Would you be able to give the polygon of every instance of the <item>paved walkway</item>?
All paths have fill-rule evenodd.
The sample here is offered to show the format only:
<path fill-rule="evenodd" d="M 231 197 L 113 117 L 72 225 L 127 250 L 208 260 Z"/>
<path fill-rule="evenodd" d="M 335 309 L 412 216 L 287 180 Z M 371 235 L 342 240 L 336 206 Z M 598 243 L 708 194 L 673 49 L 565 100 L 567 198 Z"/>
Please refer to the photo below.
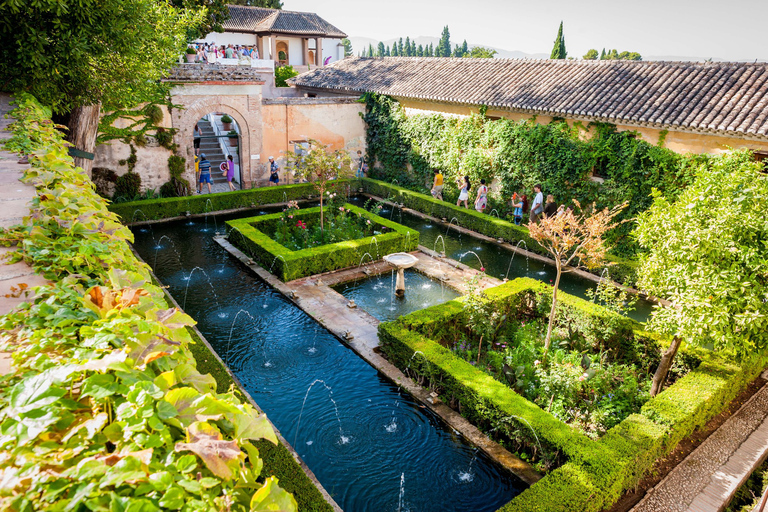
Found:
<path fill-rule="evenodd" d="M 29 164 L 18 164 L 19 156 L 6 151 L 0 151 L 0 228 L 8 228 L 22 223 L 23 217 L 30 214 L 31 199 L 36 195 L 35 187 L 19 182 L 25 169 L 29 168 Z M 35 274 L 32 268 L 22 262 L 9 265 L 5 259 L 17 248 L 0 246 L 0 316 L 7 314 L 21 303 L 30 300 L 31 288 L 46 284 L 46 280 Z M 10 138 L 11 134 L 5 129 L 14 121 L 5 117 L 14 108 L 10 105 L 11 97 L 6 94 L 0 94 L 0 141 Z M 10 354 L 0 352 L 0 376 L 10 372 Z"/>
<path fill-rule="evenodd" d="M 768 383 L 749 400 L 679 464 L 633 508 L 631 512 L 715 512 L 724 510 L 736 491 L 752 472 L 768 455 Z"/>

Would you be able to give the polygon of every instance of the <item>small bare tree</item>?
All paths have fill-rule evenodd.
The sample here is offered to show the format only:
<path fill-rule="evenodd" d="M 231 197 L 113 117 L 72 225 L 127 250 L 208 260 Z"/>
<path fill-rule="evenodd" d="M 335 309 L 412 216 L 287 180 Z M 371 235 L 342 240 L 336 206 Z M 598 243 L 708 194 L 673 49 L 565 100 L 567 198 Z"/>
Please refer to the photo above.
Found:
<path fill-rule="evenodd" d="M 294 172 L 295 176 L 313 183 L 319 193 L 321 213 L 320 218 L 321 232 L 323 229 L 323 206 L 324 196 L 330 180 L 346 178 L 352 176 L 352 161 L 348 153 L 342 150 L 328 151 L 327 146 L 311 138 L 308 142 L 308 149 L 300 154 L 294 153 L 286 153 L 286 167 Z"/>
<path fill-rule="evenodd" d="M 578 214 L 571 209 L 567 209 L 549 217 L 541 218 L 539 223 L 529 223 L 528 227 L 531 237 L 550 253 L 555 260 L 556 276 L 545 344 L 545 358 L 550 346 L 556 308 L 558 289 L 562 273 L 580 265 L 591 269 L 599 266 L 604 260 L 607 248 L 603 239 L 605 233 L 617 225 L 612 221 L 625 208 L 626 202 L 609 210 L 595 211 L 593 203 L 590 213 L 583 211 L 579 202 L 574 200 Z"/>

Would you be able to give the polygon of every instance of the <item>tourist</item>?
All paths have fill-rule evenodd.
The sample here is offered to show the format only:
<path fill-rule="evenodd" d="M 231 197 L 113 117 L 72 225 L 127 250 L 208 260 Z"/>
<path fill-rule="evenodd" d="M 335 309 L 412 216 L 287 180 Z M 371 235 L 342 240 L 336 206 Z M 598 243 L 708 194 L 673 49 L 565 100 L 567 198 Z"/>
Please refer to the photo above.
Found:
<path fill-rule="evenodd" d="M 535 197 L 531 207 L 529 222 L 534 223 L 539 223 L 539 217 L 543 212 L 543 202 L 544 200 L 540 183 L 534 186 Z"/>
<path fill-rule="evenodd" d="M 206 54 L 202 45 L 197 47 L 197 61 L 203 63 L 207 63 L 207 59 Z"/>
<path fill-rule="evenodd" d="M 198 123 L 196 123 L 193 129 L 193 144 L 195 152 L 195 155 L 198 155 L 200 150 L 201 136 L 201 130 Z"/>
<path fill-rule="evenodd" d="M 206 52 L 207 58 L 207 62 L 210 64 L 215 64 L 217 60 L 217 53 L 215 45 L 209 45 L 207 48 Z"/>
<path fill-rule="evenodd" d="M 269 156 L 270 168 L 270 176 L 269 180 L 270 186 L 277 185 L 279 184 L 279 166 L 275 161 L 273 156 Z"/>
<path fill-rule="evenodd" d="M 259 57 L 259 52 L 257 47 L 253 47 L 252 51 L 251 52 L 251 59 L 257 60 L 261 57 Z"/>
<path fill-rule="evenodd" d="M 519 226 L 522 222 L 523 216 L 523 209 L 525 205 L 523 199 L 525 196 L 518 195 L 517 192 L 514 192 L 512 198 L 513 215 L 515 224 Z"/>
<path fill-rule="evenodd" d="M 231 44 L 229 45 L 228 45 L 225 51 L 225 58 L 229 59 L 233 59 L 234 57 L 234 52 Z"/>
<path fill-rule="evenodd" d="M 225 162 L 227 167 L 224 173 L 225 178 L 226 177 L 230 190 L 231 191 L 235 191 L 236 189 L 233 182 L 235 169 L 232 155 L 227 155 L 227 161 Z"/>
<path fill-rule="evenodd" d="M 465 209 L 468 209 L 468 203 L 469 193 L 471 186 L 469 176 L 464 176 L 463 182 L 460 178 L 457 182 L 457 186 L 460 188 L 460 194 L 456 204 L 458 207 L 460 204 L 463 200 Z"/>
<path fill-rule="evenodd" d="M 209 193 L 212 193 L 211 184 L 212 184 L 211 173 L 211 163 L 206 159 L 206 155 L 201 152 L 200 157 L 199 167 L 200 173 L 199 179 L 200 193 L 202 193 L 202 184 L 207 182 Z"/>
<path fill-rule="evenodd" d="M 440 170 L 434 170 L 434 177 L 433 186 L 431 192 L 432 196 L 437 199 L 442 201 L 443 199 L 442 193 L 443 189 L 443 175 Z"/>
<path fill-rule="evenodd" d="M 486 209 L 487 205 L 487 194 L 488 190 L 484 179 L 480 179 L 480 184 L 475 202 L 475 210 L 481 213 Z"/>
<path fill-rule="evenodd" d="M 356 176 L 358 178 L 364 178 L 367 171 L 367 165 L 364 157 L 361 150 L 357 150 L 358 162 Z"/>
<path fill-rule="evenodd" d="M 196 190 L 199 194 L 201 191 L 201 186 L 199 180 L 199 173 L 200 175 L 199 164 L 200 160 L 197 154 L 194 158 L 195 183 L 196 187 Z"/>
<path fill-rule="evenodd" d="M 549 194 L 546 199 L 546 203 L 545 204 L 543 214 L 544 212 L 544 217 L 548 218 L 556 215 L 557 211 L 557 206 L 554 200 L 553 195 Z"/>

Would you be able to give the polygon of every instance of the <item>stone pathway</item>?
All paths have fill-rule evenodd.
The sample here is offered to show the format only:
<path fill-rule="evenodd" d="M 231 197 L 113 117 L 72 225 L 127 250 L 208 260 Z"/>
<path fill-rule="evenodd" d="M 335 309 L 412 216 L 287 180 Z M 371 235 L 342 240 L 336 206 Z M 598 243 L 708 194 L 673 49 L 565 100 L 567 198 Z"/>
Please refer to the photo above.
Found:
<path fill-rule="evenodd" d="M 631 512 L 714 512 L 724 510 L 736 491 L 758 465 L 762 463 L 768 455 L 768 384 L 766 384 L 701 444 L 680 463 L 633 508 Z"/>
<path fill-rule="evenodd" d="M 29 168 L 29 164 L 18 164 L 19 156 L 6 151 L 0 151 L 0 227 L 8 228 L 22 223 L 23 217 L 30 214 L 31 200 L 36 194 L 35 187 L 20 182 L 25 169 Z M 34 273 L 33 269 L 23 262 L 8 265 L 6 258 L 16 251 L 15 247 L 0 247 L 0 316 L 7 314 L 23 302 L 30 300 L 32 295 L 31 287 L 47 284 L 46 280 Z M 14 120 L 5 117 L 14 108 L 10 104 L 11 96 L 7 94 L 0 94 L 0 142 L 12 136 L 6 129 Z M 0 376 L 10 372 L 11 357 L 9 353 L 0 352 Z"/>
<path fill-rule="evenodd" d="M 489 438 L 459 414 L 405 375 L 396 367 L 379 354 L 378 320 L 360 308 L 349 309 L 348 300 L 329 286 L 368 276 L 359 269 L 349 269 L 300 279 L 285 283 L 258 265 L 222 237 L 216 237 L 215 241 L 262 279 L 279 291 L 351 348 L 376 369 L 407 391 L 426 407 L 438 414 L 447 424 L 489 455 L 500 464 L 529 484 L 535 483 L 542 477 L 529 465 Z M 468 276 L 462 266 L 448 259 L 454 266 L 446 269 L 449 281 L 460 284 Z M 414 252 L 420 261 L 414 268 L 426 274 L 435 267 L 434 261 L 425 254 Z M 392 269 L 380 263 L 368 266 L 370 274 L 387 272 Z M 502 282 L 489 277 L 484 286 L 498 285 Z"/>

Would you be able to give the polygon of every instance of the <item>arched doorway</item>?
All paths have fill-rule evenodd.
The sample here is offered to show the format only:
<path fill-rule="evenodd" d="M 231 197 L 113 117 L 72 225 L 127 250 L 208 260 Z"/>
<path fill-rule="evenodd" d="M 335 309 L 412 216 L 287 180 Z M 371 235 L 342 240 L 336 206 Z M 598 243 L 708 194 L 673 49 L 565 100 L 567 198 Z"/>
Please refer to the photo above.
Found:
<path fill-rule="evenodd" d="M 280 66 L 289 65 L 289 53 L 288 44 L 283 41 L 278 41 L 276 44 L 277 60 Z"/>
<path fill-rule="evenodd" d="M 212 193 L 233 191 L 243 188 L 243 177 L 241 169 L 241 160 L 240 143 L 242 130 L 231 114 L 224 112 L 211 112 L 202 116 L 195 124 L 193 131 L 193 145 L 197 160 L 194 189 L 201 193 Z M 203 171 L 207 168 L 206 161 L 210 164 L 210 173 L 206 175 Z"/>

